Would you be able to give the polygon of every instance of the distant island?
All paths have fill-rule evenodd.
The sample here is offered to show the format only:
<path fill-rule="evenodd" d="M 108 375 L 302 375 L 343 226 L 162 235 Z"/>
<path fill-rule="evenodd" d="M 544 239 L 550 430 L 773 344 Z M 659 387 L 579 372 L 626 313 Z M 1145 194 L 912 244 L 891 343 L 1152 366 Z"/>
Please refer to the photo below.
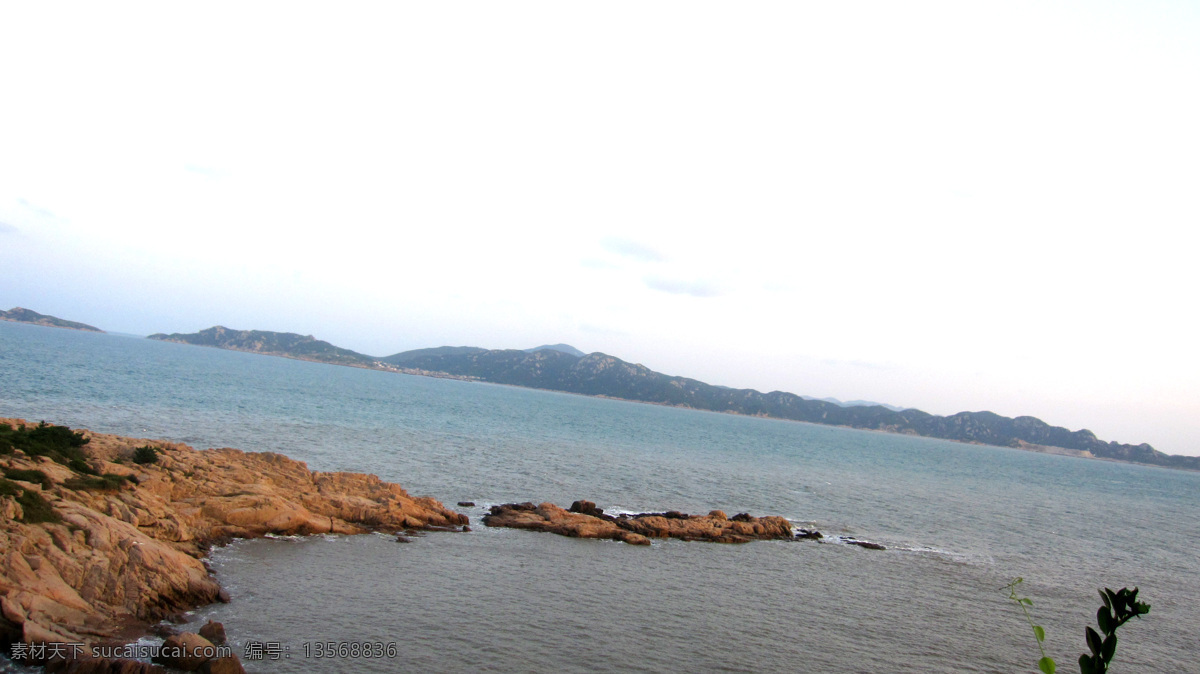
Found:
<path fill-rule="evenodd" d="M 1011 418 L 989 412 L 963 412 L 946 416 L 861 401 L 845 402 L 813 399 L 782 391 L 769 392 L 716 386 L 688 378 L 666 375 L 603 353 L 585 354 L 563 343 L 526 350 L 495 350 L 466 346 L 419 349 L 378 358 L 343 349 L 310 336 L 264 331 L 238 331 L 218 326 L 193 334 L 150 335 L 153 339 L 411 374 L 486 382 L 704 410 L 920 436 L 1090 458 L 1097 458 L 1200 471 L 1200 458 L 1165 454 L 1146 444 L 1133 445 L 1102 441 L 1089 430 L 1070 431 L 1030 416 Z"/>
<path fill-rule="evenodd" d="M 156 333 L 148 336 L 149 339 L 205 346 L 342 365 L 375 368 L 377 359 L 334 346 L 328 342 L 317 340 L 312 336 L 256 330 L 232 330 L 219 325 L 196 333 L 186 334 L 177 333 L 171 334 Z"/>
<path fill-rule="evenodd" d="M 20 307 L 15 307 L 8 311 L 0 311 L 0 320 L 19 322 L 52 327 L 97 332 L 105 332 L 98 328 L 82 323 L 61 319 L 57 317 L 43 314 Z"/>

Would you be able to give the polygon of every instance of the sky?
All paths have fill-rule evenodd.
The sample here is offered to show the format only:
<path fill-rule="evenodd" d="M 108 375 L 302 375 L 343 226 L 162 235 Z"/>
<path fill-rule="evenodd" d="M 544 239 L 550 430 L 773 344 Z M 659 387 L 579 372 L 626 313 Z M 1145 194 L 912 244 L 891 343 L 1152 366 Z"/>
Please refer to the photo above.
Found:
<path fill-rule="evenodd" d="M 1200 2 L 688 2 L 8 3 L 0 7 L 0 302 L 128 333 L 192 332 L 215 325 L 308 334 L 374 356 L 446 344 L 520 349 L 557 341 L 720 385 L 884 402 L 946 415 L 965 410 L 1022 415 L 1171 453 L 1200 455 L 1200 359 L 1196 351 L 1200 172 Z"/>

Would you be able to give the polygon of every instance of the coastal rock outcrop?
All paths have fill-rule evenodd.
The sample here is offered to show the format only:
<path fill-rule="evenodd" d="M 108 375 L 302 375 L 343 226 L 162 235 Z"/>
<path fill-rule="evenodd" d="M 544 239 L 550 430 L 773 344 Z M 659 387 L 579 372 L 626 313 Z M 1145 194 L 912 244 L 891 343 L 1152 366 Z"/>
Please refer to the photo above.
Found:
<path fill-rule="evenodd" d="M 305 464 L 274 453 L 251 453 L 233 449 L 196 450 L 181 444 L 128 438 L 82 431 L 68 456 L 44 449 L 45 445 L 0 444 L 0 512 L 4 513 L 0 529 L 0 647 L 37 643 L 95 644 L 121 642 L 144 631 L 148 623 L 199 605 L 229 599 L 201 561 L 210 546 L 238 537 L 322 533 L 355 534 L 381 530 L 461 528 L 469 520 L 431 498 L 410 496 L 403 488 L 368 474 L 311 472 Z M 22 420 L 0 419 L 0 429 L 13 438 L 26 424 Z"/>
<path fill-rule="evenodd" d="M 706 515 L 690 515 L 676 511 L 613 516 L 606 514 L 591 501 L 576 501 L 568 511 L 552 503 L 518 503 L 493 506 L 482 522 L 488 526 L 514 528 L 548 532 L 570 537 L 620 540 L 632 544 L 647 545 L 652 538 L 675 538 L 683 540 L 728 543 L 743 543 L 756 540 L 791 539 L 792 535 L 791 524 L 784 518 L 776 516 L 754 517 L 747 514 L 740 514 L 729 520 L 722 511 L 713 511 Z"/>
<path fill-rule="evenodd" d="M 199 636 L 203 637 L 215 645 L 225 645 L 227 641 L 227 636 L 223 624 L 218 622 L 215 622 L 210 619 L 198 631 Z"/>
<path fill-rule="evenodd" d="M 154 658 L 155 662 L 186 671 L 197 671 L 207 660 L 211 660 L 216 649 L 214 644 L 198 634 L 185 632 L 180 634 L 167 637 L 162 644 L 159 655 Z"/>

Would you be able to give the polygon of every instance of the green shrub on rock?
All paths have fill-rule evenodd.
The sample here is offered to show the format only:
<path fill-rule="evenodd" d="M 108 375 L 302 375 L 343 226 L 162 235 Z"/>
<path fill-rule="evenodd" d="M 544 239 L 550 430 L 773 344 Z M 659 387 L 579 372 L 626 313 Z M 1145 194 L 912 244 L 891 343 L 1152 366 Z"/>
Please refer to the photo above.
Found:
<path fill-rule="evenodd" d="M 141 465 L 157 463 L 159 450 L 151 446 L 144 446 L 134 449 L 133 462 Z"/>
<path fill-rule="evenodd" d="M 61 517 L 49 502 L 36 491 L 25 489 L 16 500 L 21 506 L 23 511 L 22 522 L 29 524 L 45 522 L 56 523 L 61 521 Z"/>
<path fill-rule="evenodd" d="M 6 423 L 0 425 L 0 453 L 11 454 L 14 449 L 20 450 L 29 456 L 46 456 L 61 464 L 74 467 L 75 462 L 82 463 L 86 457 L 80 448 L 89 441 L 82 433 L 72 431 L 69 427 L 51 425 L 41 422 L 36 427 L 30 428 L 22 424 L 15 428 Z"/>
<path fill-rule="evenodd" d="M 43 498 L 37 491 L 23 488 L 8 479 L 0 478 L 0 497 L 6 496 L 13 497 L 21 507 L 23 513 L 19 521 L 29 524 L 44 522 L 60 522 L 61 518 L 50 503 Z"/>
<path fill-rule="evenodd" d="M 117 491 L 128 482 L 136 483 L 136 477 L 107 473 L 99 476 L 88 475 L 70 478 L 62 483 L 64 487 L 75 490 L 81 490 L 111 492 Z"/>
<path fill-rule="evenodd" d="M 0 496 L 18 496 L 22 490 L 19 486 L 6 479 L 0 479 Z"/>
<path fill-rule="evenodd" d="M 15 480 L 38 484 L 44 489 L 49 489 L 53 484 L 52 480 L 43 471 L 34 469 L 24 469 L 6 468 L 4 471 L 5 477 L 11 480 Z"/>

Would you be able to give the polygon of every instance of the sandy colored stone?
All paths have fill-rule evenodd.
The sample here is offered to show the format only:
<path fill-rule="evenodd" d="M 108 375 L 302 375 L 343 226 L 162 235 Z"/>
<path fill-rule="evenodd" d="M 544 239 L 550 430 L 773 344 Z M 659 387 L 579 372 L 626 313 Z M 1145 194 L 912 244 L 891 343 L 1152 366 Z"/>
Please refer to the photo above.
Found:
<path fill-rule="evenodd" d="M 227 640 L 227 636 L 223 624 L 210 619 L 198 630 L 198 634 L 216 645 L 224 645 Z"/>
<path fill-rule="evenodd" d="M 214 644 L 198 634 L 186 632 L 176 635 L 172 635 L 166 638 L 160 648 L 159 653 L 153 660 L 159 663 L 185 671 L 196 671 L 208 660 L 214 657 L 216 650 Z"/>
<path fill-rule="evenodd" d="M 758 540 L 791 539 L 792 526 L 785 518 L 774 516 L 756 518 L 742 513 L 730 521 L 721 510 L 702 516 L 689 516 L 679 512 L 655 513 L 616 517 L 606 515 L 590 501 L 575 501 L 571 512 L 548 502 L 535 506 L 529 503 L 494 506 L 483 519 L 484 525 L 550 532 L 569 537 L 612 539 L 634 544 L 648 544 L 651 538 L 675 538 L 685 540 L 731 543 L 741 543 Z"/>

